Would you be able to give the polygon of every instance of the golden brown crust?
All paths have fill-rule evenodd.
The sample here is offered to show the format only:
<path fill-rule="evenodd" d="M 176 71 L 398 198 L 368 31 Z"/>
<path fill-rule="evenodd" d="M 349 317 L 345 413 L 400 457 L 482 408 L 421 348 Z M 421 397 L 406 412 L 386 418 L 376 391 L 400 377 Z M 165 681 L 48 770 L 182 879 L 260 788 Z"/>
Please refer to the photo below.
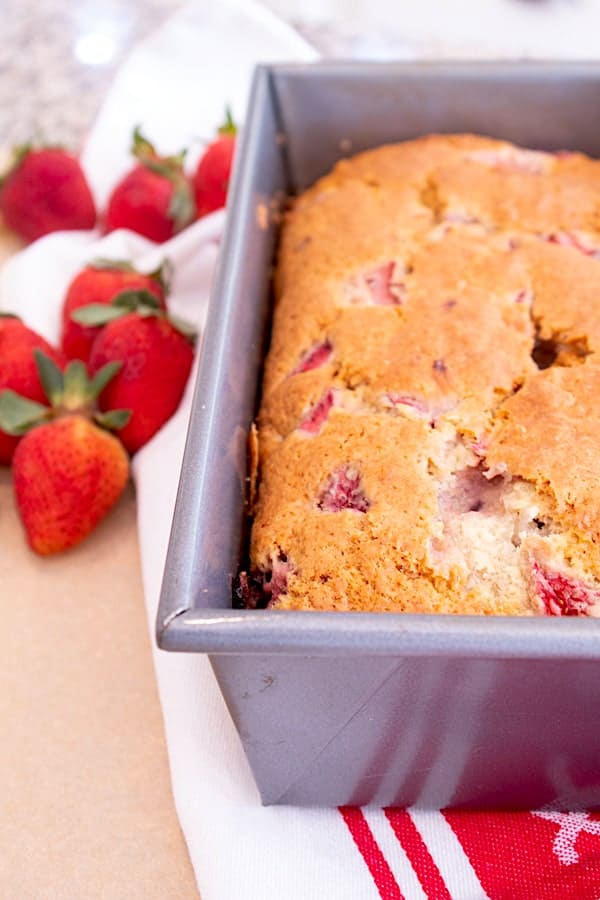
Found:
<path fill-rule="evenodd" d="M 505 402 L 497 412 L 495 425 L 487 455 L 488 464 L 497 469 L 506 467 L 512 474 L 530 481 L 542 496 L 547 495 L 556 517 L 572 529 L 576 538 L 600 545 L 600 503 L 598 497 L 600 475 L 600 366 L 587 364 L 570 368 L 554 367 L 531 376 L 520 391 Z"/>
<path fill-rule="evenodd" d="M 258 423 L 261 481 L 251 544 L 251 564 L 268 601 L 282 608 L 519 614 L 552 613 L 597 615 L 600 610 L 600 414 L 593 404 L 600 391 L 600 164 L 579 154 L 548 154 L 473 135 L 434 136 L 370 151 L 344 161 L 296 200 L 283 229 L 276 279 L 277 300 Z"/>

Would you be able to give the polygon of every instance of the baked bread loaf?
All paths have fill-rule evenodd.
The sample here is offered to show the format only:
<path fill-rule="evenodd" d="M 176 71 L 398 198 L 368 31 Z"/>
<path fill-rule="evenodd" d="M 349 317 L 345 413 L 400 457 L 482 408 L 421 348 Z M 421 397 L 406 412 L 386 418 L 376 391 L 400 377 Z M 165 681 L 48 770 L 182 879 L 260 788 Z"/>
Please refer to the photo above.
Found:
<path fill-rule="evenodd" d="M 474 135 L 434 136 L 370 151 L 344 161 L 296 200 L 283 229 L 275 282 L 276 296 L 272 341 L 266 364 L 258 426 L 260 482 L 251 536 L 250 567 L 238 580 L 237 597 L 245 606 L 296 609 L 531 615 L 600 615 L 600 163 L 577 153 L 542 153 Z"/>

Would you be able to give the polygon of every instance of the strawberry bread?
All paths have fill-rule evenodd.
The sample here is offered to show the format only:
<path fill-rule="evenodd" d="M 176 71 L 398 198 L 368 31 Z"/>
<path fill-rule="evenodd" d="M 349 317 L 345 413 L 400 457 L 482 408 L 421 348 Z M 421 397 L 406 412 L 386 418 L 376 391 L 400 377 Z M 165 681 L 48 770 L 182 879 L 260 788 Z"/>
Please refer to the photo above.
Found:
<path fill-rule="evenodd" d="M 235 593 L 243 606 L 290 609 L 587 616 L 600 615 L 600 201 L 600 163 L 577 153 L 544 153 L 477 136 L 434 136 L 373 150 L 343 161 L 296 201 L 283 229 L 276 279 L 276 307 L 258 420 L 259 486 L 251 537 L 249 571 L 240 575 Z"/>

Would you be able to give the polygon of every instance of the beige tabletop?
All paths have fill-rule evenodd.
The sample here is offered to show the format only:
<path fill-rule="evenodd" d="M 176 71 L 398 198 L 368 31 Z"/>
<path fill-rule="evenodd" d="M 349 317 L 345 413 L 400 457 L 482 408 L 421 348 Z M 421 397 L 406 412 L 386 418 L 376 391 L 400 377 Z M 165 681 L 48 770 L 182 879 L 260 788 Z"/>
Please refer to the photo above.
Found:
<path fill-rule="evenodd" d="M 10 470 L 0 468 L 0 611 L 3 633 L 0 661 L 0 770 L 3 774 L 0 795 L 0 897 L 4 900 L 134 900 L 186 900 L 198 897 L 193 873 L 172 800 L 165 743 L 145 615 L 136 532 L 134 490 L 130 486 L 116 508 L 84 544 L 60 557 L 39 559 L 27 548 L 13 501 Z M 0 229 L 0 260 L 18 244 Z"/>

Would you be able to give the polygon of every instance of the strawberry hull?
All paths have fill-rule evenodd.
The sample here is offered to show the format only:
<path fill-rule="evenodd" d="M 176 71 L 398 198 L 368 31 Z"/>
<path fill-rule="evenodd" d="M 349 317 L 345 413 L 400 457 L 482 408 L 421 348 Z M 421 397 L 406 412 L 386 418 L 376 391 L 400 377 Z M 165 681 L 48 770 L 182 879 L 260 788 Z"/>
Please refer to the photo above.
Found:
<path fill-rule="evenodd" d="M 598 807 L 600 798 L 600 735 L 595 722 L 600 703 L 600 621 L 568 612 L 596 602 L 586 585 L 567 583 L 565 574 L 548 571 L 536 574 L 541 607 L 555 614 L 526 618 L 284 611 L 270 604 L 269 586 L 280 588 L 285 571 L 252 572 L 245 554 L 246 528 L 245 479 L 250 477 L 244 440 L 255 417 L 270 310 L 270 272 L 276 250 L 276 215 L 266 229 L 256 206 L 304 189 L 331 168 L 348 145 L 352 152 L 433 132 L 469 131 L 504 138 L 545 152 L 573 148 L 600 157 L 600 129 L 588 112 L 600 88 L 600 64 L 340 64 L 261 67 L 256 74 L 249 113 L 236 161 L 226 233 L 211 303 L 157 620 L 158 643 L 169 651 L 208 653 L 265 803 L 338 806 L 348 804 L 525 809 Z M 323 501 L 333 525 L 339 516 L 363 516 L 367 497 L 358 470 L 336 472 L 323 487 Z M 389 271 L 386 261 L 376 273 L 368 271 L 358 287 L 376 303 L 402 304 L 401 273 Z M 308 347 L 296 371 L 311 371 L 335 354 L 335 347 Z M 306 442 L 327 413 L 327 393 L 306 414 Z M 239 573 L 247 573 L 238 590 L 250 594 L 257 609 L 232 608 L 232 588 Z M 419 397 L 390 398 L 434 420 L 437 413 L 424 407 Z M 521 164 L 538 165 L 532 156 Z"/>
<path fill-rule="evenodd" d="M 117 438 L 80 416 L 74 415 L 64 417 L 33 429 L 21 441 L 14 455 L 13 466 L 14 489 L 17 506 L 31 547 L 36 553 L 44 556 L 67 550 L 77 545 L 89 535 L 117 501 L 128 481 L 129 467 L 127 456 Z"/>
<path fill-rule="evenodd" d="M 81 325 L 70 317 L 77 309 L 90 304 L 110 304 L 120 294 L 126 291 L 147 291 L 155 296 L 161 307 L 165 309 L 165 291 L 155 278 L 133 271 L 124 271 L 119 269 L 99 268 L 88 266 L 74 278 L 69 287 L 63 304 L 61 345 L 67 359 L 79 359 L 87 363 L 94 340 L 100 331 L 99 327 Z"/>
<path fill-rule="evenodd" d="M 134 131 L 131 151 L 137 162 L 113 189 L 109 199 L 105 217 L 105 231 L 110 232 L 118 228 L 129 229 L 157 242 L 164 242 L 192 222 L 196 214 L 192 185 L 182 169 L 185 151 L 176 156 L 162 157 L 137 127 Z"/>
<path fill-rule="evenodd" d="M 49 345 L 45 339 L 24 325 L 19 319 L 10 317 L 0 317 L 0 390 L 11 389 L 30 400 L 41 403 L 45 403 L 45 396 L 35 363 L 33 351 L 38 348 L 48 355 L 62 368 L 65 362 L 63 354 Z M 20 439 L 0 430 L 0 465 L 9 465 Z"/>
<path fill-rule="evenodd" d="M 150 440 L 175 412 L 181 400 L 193 362 L 193 348 L 189 341 L 165 319 L 152 316 L 143 318 L 134 312 L 108 324 L 94 341 L 90 357 L 90 371 L 96 372 L 109 362 L 123 362 L 122 368 L 103 391 L 99 399 L 99 406 L 104 411 L 121 408 L 131 410 L 131 419 L 119 432 L 119 438 L 130 453 L 134 453 Z"/>

